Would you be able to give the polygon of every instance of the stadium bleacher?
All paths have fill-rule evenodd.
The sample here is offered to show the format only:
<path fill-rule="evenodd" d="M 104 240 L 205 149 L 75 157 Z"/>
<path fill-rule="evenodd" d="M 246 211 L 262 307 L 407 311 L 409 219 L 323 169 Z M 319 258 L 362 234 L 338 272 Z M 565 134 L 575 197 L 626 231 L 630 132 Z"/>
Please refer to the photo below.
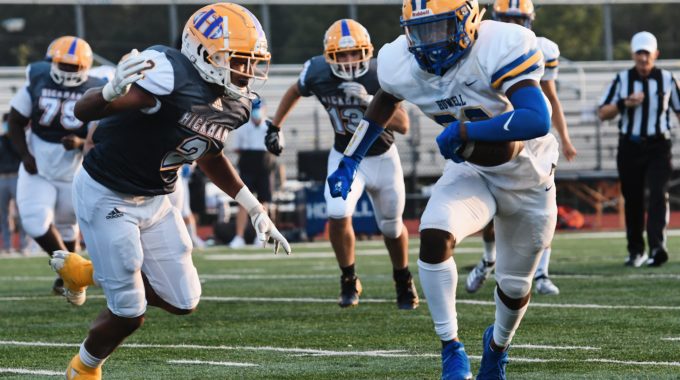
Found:
<path fill-rule="evenodd" d="M 617 169 L 615 160 L 618 134 L 615 122 L 599 123 L 595 113 L 600 97 L 617 72 L 631 66 L 630 61 L 598 62 L 574 62 L 563 60 L 560 67 L 558 91 L 567 120 L 572 141 L 579 153 L 577 159 L 572 162 L 560 160 L 558 172 L 570 176 L 579 171 L 609 171 Z M 297 178 L 297 151 L 325 149 L 332 147 L 333 133 L 326 111 L 314 97 L 302 98 L 290 114 L 284 125 L 286 148 L 281 158 L 289 178 Z M 434 141 L 441 128 L 413 107 L 409 107 L 412 123 L 410 134 L 405 136 L 397 135 L 396 139 L 406 177 L 410 176 L 415 169 L 419 177 L 434 177 L 439 175 L 444 164 Z M 269 114 L 273 114 L 280 98 L 290 85 L 296 82 L 301 65 L 272 65 L 269 81 L 259 91 L 265 100 Z M 12 95 L 24 82 L 24 67 L 0 67 L 0 112 L 7 112 Z M 658 60 L 658 66 L 673 71 L 680 77 L 680 60 Z M 673 165 L 680 168 L 680 144 L 674 144 Z M 235 160 L 236 154 L 229 149 L 228 155 Z M 673 140 L 678 138 L 674 133 Z"/>

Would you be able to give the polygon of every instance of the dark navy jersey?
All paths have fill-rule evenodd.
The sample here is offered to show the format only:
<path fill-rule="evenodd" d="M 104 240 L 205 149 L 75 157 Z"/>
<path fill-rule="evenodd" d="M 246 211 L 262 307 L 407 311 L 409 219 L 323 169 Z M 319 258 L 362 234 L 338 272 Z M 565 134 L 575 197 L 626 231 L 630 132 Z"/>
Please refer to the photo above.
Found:
<path fill-rule="evenodd" d="M 359 123 L 362 119 L 367 108 L 358 99 L 346 97 L 344 90 L 338 86 L 346 81 L 333 74 L 330 66 L 323 56 L 316 56 L 306 61 L 298 81 L 298 90 L 301 95 L 307 97 L 313 95 L 322 103 L 329 115 L 335 134 L 334 148 L 339 152 L 343 152 L 349 143 Z M 364 86 L 369 94 L 375 95 L 380 88 L 377 75 L 376 59 L 372 59 L 367 73 L 355 80 Z M 385 130 L 367 152 L 368 157 L 385 153 L 394 142 L 393 130 Z"/>
<path fill-rule="evenodd" d="M 74 116 L 74 108 L 77 101 L 88 89 L 103 86 L 106 82 L 99 78 L 90 77 L 81 85 L 74 87 L 67 87 L 55 83 L 50 75 L 51 63 L 40 61 L 29 65 L 27 69 L 27 85 L 26 89 L 30 98 L 31 106 L 30 116 L 24 115 L 30 118 L 32 132 L 46 142 L 59 143 L 64 136 L 74 134 L 82 138 L 86 138 L 88 126 Z"/>
<path fill-rule="evenodd" d="M 112 190 L 127 194 L 149 196 L 171 193 L 174 189 L 178 170 L 184 163 L 190 163 L 208 154 L 216 154 L 222 151 L 229 131 L 236 129 L 250 118 L 251 101 L 245 98 L 234 99 L 224 95 L 224 88 L 206 83 L 188 59 L 177 50 L 163 46 L 154 46 L 139 54 L 154 62 L 154 67 L 145 72 L 145 77 L 134 84 L 154 95 L 158 101 L 155 108 L 148 110 L 125 112 L 101 120 L 93 137 L 95 146 L 84 159 L 83 167 L 94 179 Z"/>

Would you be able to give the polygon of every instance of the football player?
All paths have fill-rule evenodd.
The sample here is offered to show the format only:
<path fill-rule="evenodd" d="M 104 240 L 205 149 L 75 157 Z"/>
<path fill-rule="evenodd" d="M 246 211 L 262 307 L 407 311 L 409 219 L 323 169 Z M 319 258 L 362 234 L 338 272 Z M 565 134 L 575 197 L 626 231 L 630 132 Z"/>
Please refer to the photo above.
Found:
<path fill-rule="evenodd" d="M 78 37 L 64 36 L 53 41 L 48 49 L 46 59 L 28 65 L 26 84 L 15 94 L 10 103 L 11 108 L 8 121 L 12 143 L 22 158 L 17 187 L 17 205 L 23 228 L 50 256 L 56 250 L 76 251 L 79 233 L 72 202 L 71 189 L 72 180 L 82 161 L 82 148 L 89 124 L 74 117 L 74 104 L 90 88 L 102 86 L 105 81 L 88 75 L 93 61 L 91 48 L 86 41 Z M 52 290 L 57 294 L 61 294 L 63 281 L 56 279 Z M 30 124 L 28 139 L 25 130 Z"/>
<path fill-rule="evenodd" d="M 544 37 L 537 37 L 538 45 L 544 56 L 545 66 L 544 74 L 540 81 L 541 88 L 549 100 L 552 108 L 552 125 L 558 132 L 562 145 L 562 152 L 565 158 L 570 162 L 577 154 L 576 148 L 571 143 L 562 107 L 557 95 L 555 83 L 558 74 L 559 52 L 558 45 Z M 493 19 L 498 21 L 514 23 L 531 29 L 535 15 L 534 6 L 531 0 L 495 0 L 492 13 Z M 484 254 L 482 260 L 472 269 L 466 280 L 466 290 L 471 293 L 476 292 L 483 284 L 493 270 L 496 259 L 493 222 L 483 230 Z M 553 295 L 559 295 L 559 288 L 549 279 L 548 270 L 551 252 L 551 247 L 546 247 L 542 255 L 534 277 L 536 282 L 535 289 L 538 294 Z"/>
<path fill-rule="evenodd" d="M 459 338 L 456 309 L 457 271 L 452 251 L 465 237 L 479 231 L 494 218 L 499 253 L 496 264 L 495 321 L 483 333 L 483 351 L 478 379 L 505 379 L 509 345 L 528 307 L 533 274 L 540 254 L 551 241 L 555 229 L 557 211 L 552 169 L 558 157 L 557 141 L 549 132 L 551 111 L 539 85 L 544 69 L 543 57 L 534 34 L 529 29 L 513 24 L 482 20 L 477 0 L 404 0 L 401 24 L 405 33 L 381 49 L 378 56 L 378 73 L 381 89 L 375 96 L 335 172 L 328 177 L 332 196 L 347 196 L 358 166 L 371 143 L 382 133 L 383 127 L 401 101 L 406 99 L 445 128 L 436 139 L 440 152 L 448 160 L 442 175 L 436 184 L 421 219 L 419 269 L 420 279 L 436 331 L 442 342 L 442 379 L 471 379 L 469 359 Z M 523 148 L 515 158 L 496 166 L 480 166 L 465 161 L 465 157 L 474 157 L 475 141 L 482 145 L 515 146 L 520 143 L 500 143 L 523 140 Z"/>
<path fill-rule="evenodd" d="M 365 187 L 374 207 L 375 216 L 391 259 L 397 295 L 397 304 L 400 309 L 416 309 L 419 301 L 408 266 L 408 233 L 401 219 L 405 204 L 405 188 L 401 164 L 394 141 L 394 132 L 405 134 L 409 127 L 408 115 L 403 108 L 397 107 L 395 115 L 368 150 L 366 161 L 358 172 L 349 196 L 345 199 L 332 198 L 327 184 L 324 189 L 329 223 L 329 235 L 341 272 L 341 290 L 338 302 L 340 307 L 357 306 L 363 287 L 355 271 L 355 237 L 352 225 L 352 215 Z M 304 65 L 298 81 L 289 88 L 282 98 L 266 136 L 266 145 L 269 151 L 277 155 L 283 150 L 279 140 L 280 127 L 300 97 L 316 96 L 328 112 L 335 135 L 335 141 L 328 158 L 328 173 L 336 168 L 371 100 L 379 87 L 373 49 L 368 32 L 362 25 L 352 19 L 342 19 L 333 23 L 324 35 L 324 54 L 309 59 Z"/>
<path fill-rule="evenodd" d="M 140 53 L 134 50 L 119 62 L 113 79 L 104 86 L 87 92 L 76 104 L 75 113 L 82 120 L 102 119 L 94 136 L 95 144 L 83 162 L 83 168 L 74 179 L 74 201 L 76 212 L 92 261 L 86 260 L 76 253 L 56 252 L 50 264 L 63 277 L 69 300 L 84 303 L 85 287 L 96 283 L 103 288 L 107 305 L 92 326 L 78 353 L 72 359 L 66 371 L 66 379 L 101 379 L 101 365 L 122 341 L 142 325 L 147 305 L 159 307 L 171 313 L 181 315 L 193 312 L 199 300 L 201 287 L 191 256 L 191 241 L 178 210 L 172 206 L 166 195 L 174 190 L 179 168 L 184 164 L 195 161 L 214 183 L 248 210 L 257 234 L 263 244 L 273 239 L 275 253 L 281 245 L 290 254 L 290 246 L 273 224 L 260 204 L 243 183 L 223 153 L 224 143 L 228 133 L 248 120 L 252 99 L 251 82 L 266 79 L 270 57 L 264 32 L 258 20 L 244 6 L 228 3 L 216 3 L 201 8 L 190 17 L 183 31 L 181 52 L 167 46 L 153 46 Z"/>

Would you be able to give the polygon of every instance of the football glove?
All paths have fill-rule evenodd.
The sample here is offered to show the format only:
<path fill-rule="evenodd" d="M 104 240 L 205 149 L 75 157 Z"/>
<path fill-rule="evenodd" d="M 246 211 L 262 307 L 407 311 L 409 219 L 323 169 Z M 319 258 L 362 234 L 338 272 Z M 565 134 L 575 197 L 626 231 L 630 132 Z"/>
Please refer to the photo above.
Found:
<path fill-rule="evenodd" d="M 139 56 L 137 49 L 134 49 L 124 57 L 117 65 L 113 79 L 106 84 L 102 90 L 102 96 L 108 103 L 126 94 L 129 90 L 131 85 L 144 77 L 143 71 L 153 67 L 152 63 L 147 62 L 145 58 Z"/>
<path fill-rule="evenodd" d="M 373 98 L 373 95 L 368 94 L 366 88 L 361 84 L 357 82 L 344 82 L 338 86 L 344 91 L 346 96 L 355 98 L 359 100 L 363 106 L 368 106 Z"/>
<path fill-rule="evenodd" d="M 265 138 L 265 145 L 268 151 L 277 156 L 281 155 L 283 148 L 283 146 L 280 127 L 273 124 L 270 120 L 266 120 L 265 122 L 268 127 Z"/>
<path fill-rule="evenodd" d="M 248 189 L 244 185 L 234 198 L 234 200 L 247 210 L 258 239 L 262 244 L 264 248 L 268 242 L 273 241 L 275 245 L 274 252 L 276 255 L 282 245 L 287 254 L 291 254 L 291 249 L 289 243 L 278 230 L 273 223 L 260 203 Z"/>
<path fill-rule="evenodd" d="M 331 195 L 333 198 L 342 197 L 345 201 L 351 189 L 352 183 L 357 173 L 357 169 L 360 162 L 349 156 L 343 156 L 337 168 L 327 179 Z"/>
<path fill-rule="evenodd" d="M 451 123 L 437 136 L 436 141 L 440 151 L 440 153 L 444 158 L 453 160 L 454 162 L 459 163 L 466 161 L 460 154 L 460 149 L 464 142 L 460 137 L 460 124 L 458 120 Z"/>

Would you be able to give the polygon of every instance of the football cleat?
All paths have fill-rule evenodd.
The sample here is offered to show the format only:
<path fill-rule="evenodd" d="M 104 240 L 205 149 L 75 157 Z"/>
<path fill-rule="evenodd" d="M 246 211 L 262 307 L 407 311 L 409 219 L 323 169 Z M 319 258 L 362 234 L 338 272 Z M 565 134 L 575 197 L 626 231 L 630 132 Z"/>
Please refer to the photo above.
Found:
<path fill-rule="evenodd" d="M 543 276 L 536 279 L 535 286 L 536 293 L 544 295 L 559 295 L 559 288 L 547 277 Z"/>
<path fill-rule="evenodd" d="M 469 359 L 462 343 L 457 341 L 454 341 L 445 346 L 442 350 L 441 357 L 442 355 L 442 373 L 441 380 L 465 380 L 472 379 L 472 375 L 470 367 Z"/>
<path fill-rule="evenodd" d="M 87 366 L 83 364 L 78 353 L 71 360 L 67 368 L 65 376 L 67 380 L 102 380 L 102 372 L 101 367 L 96 368 L 92 368 Z"/>
<path fill-rule="evenodd" d="M 60 275 L 64 283 L 64 288 L 63 295 L 69 303 L 79 306 L 85 303 L 86 299 L 86 290 L 89 285 L 94 285 L 92 264 L 90 260 L 85 259 L 81 256 L 75 253 L 60 250 L 54 252 L 50 262 L 51 267 Z"/>
<path fill-rule="evenodd" d="M 357 276 L 347 277 L 341 276 L 341 291 L 338 302 L 339 306 L 344 308 L 348 307 L 357 306 L 359 302 L 359 297 L 362 291 L 362 286 L 360 281 Z"/>
<path fill-rule="evenodd" d="M 491 273 L 495 267 L 495 263 L 489 263 L 482 259 L 472 270 L 468 275 L 466 282 L 466 292 L 473 293 L 479 290 L 484 283 L 489 277 Z"/>
<path fill-rule="evenodd" d="M 59 277 L 58 277 L 54 280 L 52 288 L 53 295 L 62 296 L 64 292 L 64 280 Z"/>
<path fill-rule="evenodd" d="M 635 254 L 631 253 L 625 263 L 625 266 L 639 267 L 648 260 L 648 255 L 645 253 L 639 253 Z"/>
<path fill-rule="evenodd" d="M 652 256 L 648 259 L 646 263 L 648 267 L 658 267 L 662 265 L 667 262 L 669 257 L 667 251 L 663 248 L 657 248 L 652 251 Z"/>
<path fill-rule="evenodd" d="M 477 376 L 477 380 L 506 380 L 506 367 L 509 360 L 508 357 L 508 349 L 501 352 L 492 351 L 491 344 L 493 337 L 494 324 L 493 324 L 485 330 L 483 337 L 483 352 L 479 371 Z"/>
<path fill-rule="evenodd" d="M 399 281 L 395 280 L 395 287 L 397 295 L 397 305 L 399 309 L 406 310 L 411 310 L 416 309 L 419 305 L 419 299 L 416 288 L 410 273 L 406 281 Z"/>

